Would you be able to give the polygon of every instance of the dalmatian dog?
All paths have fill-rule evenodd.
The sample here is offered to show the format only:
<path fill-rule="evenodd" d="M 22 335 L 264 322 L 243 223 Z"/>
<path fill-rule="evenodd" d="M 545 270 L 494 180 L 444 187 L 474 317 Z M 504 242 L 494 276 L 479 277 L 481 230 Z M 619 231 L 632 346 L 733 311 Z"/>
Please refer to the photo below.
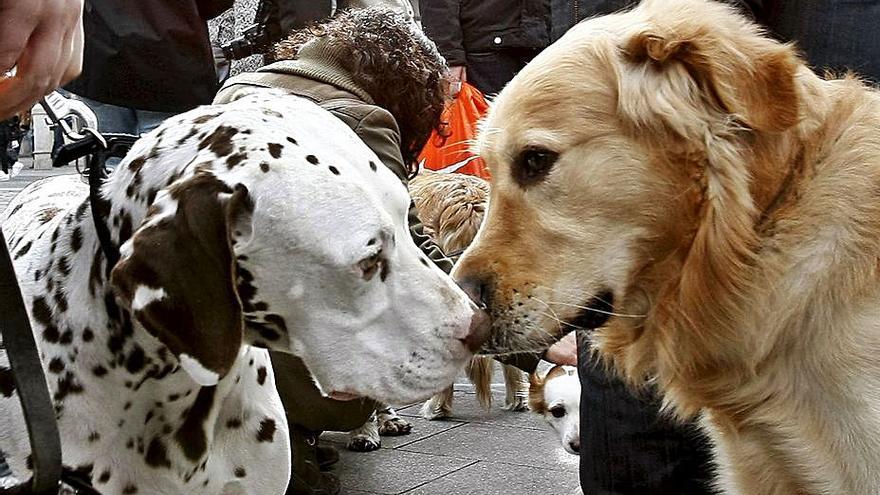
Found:
<path fill-rule="evenodd" d="M 412 403 L 446 387 L 487 337 L 486 317 L 448 277 L 430 263 L 411 240 L 405 218 L 409 200 L 406 189 L 345 124 L 310 102 L 291 96 L 263 93 L 222 106 L 202 107 L 174 118 L 138 141 L 104 186 L 101 195 L 110 212 L 106 222 L 122 259 L 110 268 L 98 240 L 85 185 L 78 176 L 61 176 L 34 183 L 22 192 L 0 216 L 29 311 L 60 428 L 64 464 L 85 474 L 100 493 L 281 494 L 287 488 L 291 458 L 286 421 L 266 348 L 291 353 L 304 359 L 324 394 L 339 399 L 367 397 L 388 403 Z M 25 428 L 7 358 L 0 345 L 0 446 L 17 480 L 29 479 L 30 455 Z"/>

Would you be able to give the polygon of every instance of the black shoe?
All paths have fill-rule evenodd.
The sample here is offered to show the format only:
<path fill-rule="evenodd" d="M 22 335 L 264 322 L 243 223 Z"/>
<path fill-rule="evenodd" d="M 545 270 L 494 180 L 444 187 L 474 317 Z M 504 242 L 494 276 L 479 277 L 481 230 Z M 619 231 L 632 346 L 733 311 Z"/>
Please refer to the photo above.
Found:
<path fill-rule="evenodd" d="M 317 452 L 317 435 L 298 426 L 291 425 L 291 432 L 293 461 L 291 481 L 287 491 L 287 495 L 337 495 L 341 489 L 340 482 L 336 476 L 321 472 Z"/>
<path fill-rule="evenodd" d="M 340 457 L 338 451 L 334 447 L 327 445 L 321 445 L 319 442 L 316 446 L 316 456 L 319 467 L 321 471 L 325 471 L 338 462 Z"/>

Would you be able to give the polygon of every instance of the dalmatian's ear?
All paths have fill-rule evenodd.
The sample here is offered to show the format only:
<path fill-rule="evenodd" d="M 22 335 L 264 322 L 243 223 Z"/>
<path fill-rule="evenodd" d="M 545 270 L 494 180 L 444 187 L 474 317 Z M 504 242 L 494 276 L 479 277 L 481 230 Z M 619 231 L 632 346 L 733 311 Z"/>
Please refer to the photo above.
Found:
<path fill-rule="evenodd" d="M 236 277 L 233 253 L 233 235 L 239 238 L 250 233 L 253 204 L 246 187 L 240 184 L 230 187 L 209 173 L 201 173 L 169 188 L 166 195 L 158 197 L 143 224 L 122 247 L 122 258 L 111 273 L 111 285 L 123 303 L 128 306 L 133 318 L 167 346 L 179 359 L 181 365 L 198 384 L 205 386 L 213 385 L 229 371 L 240 351 L 244 326 L 242 307 L 236 288 Z"/>

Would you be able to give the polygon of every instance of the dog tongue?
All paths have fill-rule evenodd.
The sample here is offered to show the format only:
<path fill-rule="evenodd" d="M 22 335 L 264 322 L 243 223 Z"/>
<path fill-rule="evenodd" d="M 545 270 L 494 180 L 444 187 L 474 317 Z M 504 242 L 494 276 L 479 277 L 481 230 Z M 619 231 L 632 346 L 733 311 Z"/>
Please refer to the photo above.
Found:
<path fill-rule="evenodd" d="M 336 391 L 333 391 L 327 396 L 335 400 L 348 401 L 361 398 L 360 396 L 352 393 Z"/>

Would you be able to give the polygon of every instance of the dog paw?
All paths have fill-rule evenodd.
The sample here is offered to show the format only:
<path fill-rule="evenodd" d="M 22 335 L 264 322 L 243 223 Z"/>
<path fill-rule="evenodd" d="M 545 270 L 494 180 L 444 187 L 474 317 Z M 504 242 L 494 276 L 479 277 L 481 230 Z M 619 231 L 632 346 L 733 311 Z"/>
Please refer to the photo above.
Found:
<path fill-rule="evenodd" d="M 502 409 L 510 411 L 517 412 L 525 411 L 529 410 L 527 398 L 522 396 L 517 396 L 511 400 L 507 400 L 502 408 Z"/>
<path fill-rule="evenodd" d="M 437 420 L 452 417 L 452 412 L 451 407 L 447 407 L 446 404 L 437 402 L 432 398 L 425 402 L 421 408 L 420 415 L 427 420 Z"/>
<path fill-rule="evenodd" d="M 381 421 L 379 425 L 379 434 L 383 436 L 401 436 L 411 433 L 412 428 L 412 424 L 401 418 L 397 417 Z"/>
<path fill-rule="evenodd" d="M 350 439 L 347 448 L 352 451 L 359 452 L 370 452 L 379 449 L 381 445 L 380 441 L 366 436 L 355 436 Z"/>

